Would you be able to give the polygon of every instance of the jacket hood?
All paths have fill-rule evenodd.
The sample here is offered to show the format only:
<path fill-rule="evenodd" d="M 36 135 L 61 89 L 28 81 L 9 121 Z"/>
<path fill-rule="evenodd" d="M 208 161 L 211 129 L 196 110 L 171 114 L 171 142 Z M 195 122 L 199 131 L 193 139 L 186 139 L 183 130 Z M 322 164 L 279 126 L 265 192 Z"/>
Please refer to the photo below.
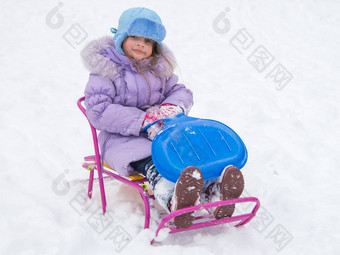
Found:
<path fill-rule="evenodd" d="M 104 77 L 110 78 L 112 81 L 122 68 L 130 68 L 137 72 L 135 68 L 128 57 L 119 53 L 115 48 L 114 43 L 111 37 L 106 36 L 93 41 L 92 41 L 82 50 L 81 55 L 83 63 L 88 70 L 92 73 L 98 74 Z M 160 55 L 156 57 L 156 65 L 152 68 L 157 72 L 163 74 L 166 78 L 170 77 L 173 73 L 167 61 Z M 163 43 L 163 54 L 169 61 L 175 68 L 176 62 L 172 53 Z M 146 66 L 150 60 L 150 59 L 145 59 L 141 61 Z"/>

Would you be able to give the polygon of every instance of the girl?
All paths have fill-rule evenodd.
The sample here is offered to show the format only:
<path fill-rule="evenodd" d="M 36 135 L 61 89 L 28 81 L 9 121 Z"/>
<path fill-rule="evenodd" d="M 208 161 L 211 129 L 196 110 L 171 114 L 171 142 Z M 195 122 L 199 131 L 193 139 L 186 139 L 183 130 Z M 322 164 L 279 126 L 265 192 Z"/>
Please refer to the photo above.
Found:
<path fill-rule="evenodd" d="M 218 199 L 236 198 L 240 196 L 244 186 L 242 174 L 236 167 L 230 166 L 224 170 L 220 178 L 203 182 L 202 172 L 197 167 L 186 167 L 175 184 L 168 181 L 159 174 L 153 163 L 151 155 L 151 147 L 152 139 L 163 128 L 160 122 L 150 127 L 146 133 L 140 132 L 144 127 L 161 118 L 170 118 L 180 113 L 188 114 L 193 102 L 192 92 L 183 85 L 178 83 L 178 78 L 173 73 L 174 59 L 170 51 L 162 44 L 166 31 L 159 16 L 154 12 L 146 8 L 132 8 L 125 11 L 120 17 L 118 29 L 110 29 L 116 35 L 112 38 L 103 38 L 89 44 L 83 52 L 84 63 L 91 72 L 85 91 L 85 101 L 87 116 L 93 126 L 100 131 L 99 138 L 99 144 L 101 148 L 102 159 L 122 176 L 126 176 L 132 174 L 136 171 L 145 175 L 153 189 L 156 199 L 164 208 L 168 212 L 195 205 L 201 200 L 208 202 Z M 186 228 L 192 225 L 194 218 L 192 212 L 175 217 L 174 222 L 178 228 Z M 216 218 L 230 217 L 234 210 L 234 204 L 216 208 L 213 212 Z"/>

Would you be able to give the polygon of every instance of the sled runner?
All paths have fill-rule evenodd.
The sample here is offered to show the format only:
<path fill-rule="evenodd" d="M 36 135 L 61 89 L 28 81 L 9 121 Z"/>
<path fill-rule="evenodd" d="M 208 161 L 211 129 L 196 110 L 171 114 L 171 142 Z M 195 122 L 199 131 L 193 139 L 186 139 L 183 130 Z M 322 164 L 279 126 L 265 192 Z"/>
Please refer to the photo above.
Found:
<path fill-rule="evenodd" d="M 247 151 L 242 141 L 235 132 L 223 124 L 215 121 L 205 120 L 180 115 L 175 118 L 167 120 L 163 129 L 154 139 L 152 146 L 152 156 L 156 167 L 160 174 L 175 183 L 181 172 L 186 166 L 193 165 L 201 169 L 205 180 L 219 176 L 225 166 L 232 164 L 240 168 L 244 165 L 247 159 Z M 255 197 L 244 197 L 242 198 L 232 199 L 197 205 L 177 210 L 165 216 L 159 224 L 155 234 L 155 239 L 162 228 L 170 228 L 170 233 L 174 233 L 217 225 L 226 223 L 237 222 L 236 227 L 243 225 L 252 220 L 259 208 L 260 204 L 259 200 Z M 92 198 L 92 193 L 94 178 L 94 172 L 97 172 L 100 190 L 103 213 L 105 214 L 107 205 L 106 200 L 104 184 L 104 178 L 113 178 L 130 186 L 138 190 L 144 203 L 145 211 L 145 215 L 144 228 L 149 228 L 150 222 L 150 202 L 156 198 L 147 191 L 147 180 L 142 174 L 131 175 L 127 177 L 120 176 L 116 171 L 105 164 L 102 165 L 99 149 L 96 129 L 89 122 L 93 139 L 95 155 L 85 157 L 82 166 L 90 172 L 89 176 L 88 193 L 89 198 Z M 247 208 L 253 206 L 251 212 L 241 214 L 226 218 L 217 219 L 206 209 L 226 205 L 248 203 Z M 195 211 L 199 213 L 194 222 L 189 228 L 180 229 L 175 227 L 173 223 L 173 218 L 182 214 Z M 82 104 L 86 97 L 82 97 L 77 102 L 78 107 L 87 118 L 86 111 Z M 174 171 L 169 175 L 165 176 L 164 163 L 166 167 L 169 164 Z"/>

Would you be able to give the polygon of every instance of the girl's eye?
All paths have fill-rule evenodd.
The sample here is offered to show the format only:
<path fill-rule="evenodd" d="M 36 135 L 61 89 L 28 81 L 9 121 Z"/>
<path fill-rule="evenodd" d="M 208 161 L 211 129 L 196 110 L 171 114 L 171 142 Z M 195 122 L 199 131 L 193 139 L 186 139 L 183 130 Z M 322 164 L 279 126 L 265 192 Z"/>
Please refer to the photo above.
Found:
<path fill-rule="evenodd" d="M 130 38 L 137 41 L 141 41 L 148 45 L 153 45 L 153 40 L 149 39 L 150 38 L 145 38 L 137 36 L 129 36 L 129 38 Z"/>
<path fill-rule="evenodd" d="M 145 44 L 150 45 L 152 45 L 152 40 L 149 39 L 145 39 Z"/>

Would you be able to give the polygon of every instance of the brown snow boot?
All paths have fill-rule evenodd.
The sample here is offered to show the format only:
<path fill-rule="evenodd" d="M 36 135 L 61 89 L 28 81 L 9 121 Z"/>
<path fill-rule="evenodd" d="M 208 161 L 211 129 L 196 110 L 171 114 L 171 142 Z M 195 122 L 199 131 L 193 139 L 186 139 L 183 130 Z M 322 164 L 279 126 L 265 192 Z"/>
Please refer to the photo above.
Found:
<path fill-rule="evenodd" d="M 172 207 L 172 211 L 188 207 L 193 206 L 197 203 L 198 199 L 199 199 L 203 189 L 203 176 L 201 172 L 198 168 L 192 166 L 188 166 L 190 167 L 185 168 L 176 183 L 175 189 L 173 197 L 171 201 Z M 191 226 L 194 220 L 194 212 L 187 213 L 174 217 L 174 223 L 177 228 L 187 228 Z"/>
<path fill-rule="evenodd" d="M 236 167 L 231 165 L 226 167 L 223 172 L 220 178 L 219 183 L 217 183 L 218 190 L 220 194 L 220 200 L 234 199 L 240 197 L 243 191 L 244 187 L 244 179 L 242 174 L 240 170 Z M 235 208 L 235 204 L 230 205 L 222 206 L 217 207 L 213 213 L 216 219 L 219 219 L 227 217 L 231 217 L 234 212 Z"/>

